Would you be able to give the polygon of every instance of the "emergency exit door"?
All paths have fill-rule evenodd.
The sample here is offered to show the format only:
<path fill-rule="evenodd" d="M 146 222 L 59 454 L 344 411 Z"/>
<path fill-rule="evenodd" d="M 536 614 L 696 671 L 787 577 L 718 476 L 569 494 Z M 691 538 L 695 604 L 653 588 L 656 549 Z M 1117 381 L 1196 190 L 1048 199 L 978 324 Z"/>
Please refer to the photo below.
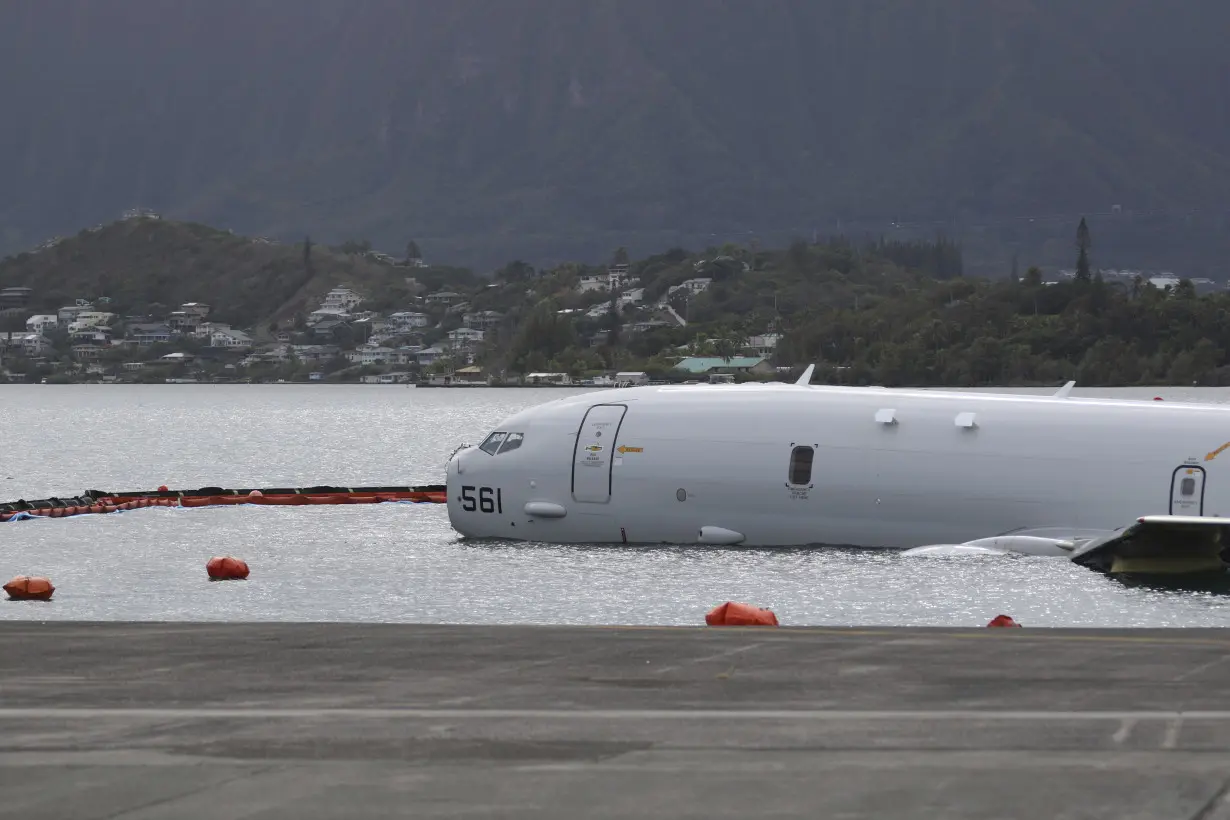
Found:
<path fill-rule="evenodd" d="M 581 424 L 575 445 L 572 478 L 572 496 L 576 502 L 601 503 L 609 502 L 611 494 L 611 480 L 612 458 L 619 429 L 626 411 L 626 405 L 596 405 L 589 409 Z"/>
<path fill-rule="evenodd" d="M 1171 490 L 1170 515 L 1202 516 L 1205 478 L 1206 474 L 1202 467 L 1191 465 L 1185 465 L 1176 469 L 1172 475 Z"/>

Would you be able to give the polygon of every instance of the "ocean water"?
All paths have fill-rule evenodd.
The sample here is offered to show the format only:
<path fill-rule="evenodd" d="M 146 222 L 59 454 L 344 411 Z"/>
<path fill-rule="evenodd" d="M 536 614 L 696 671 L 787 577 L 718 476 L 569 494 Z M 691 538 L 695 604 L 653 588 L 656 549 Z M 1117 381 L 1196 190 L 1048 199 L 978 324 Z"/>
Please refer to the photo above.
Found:
<path fill-rule="evenodd" d="M 730 599 L 771 607 L 786 625 L 978 625 L 1003 612 L 1027 626 L 1230 626 L 1230 594 L 1216 590 L 1129 585 L 1057 559 L 1009 557 L 907 558 L 893 551 L 818 549 L 629 548 L 463 541 L 450 526 L 444 505 L 385 504 L 330 507 L 149 508 L 119 514 L 0 523 L 0 576 L 47 574 L 58 588 L 51 603 L 0 601 L 0 619 L 627 624 L 701 624 L 708 608 Z M 75 495 L 87 489 L 126 490 L 212 486 L 402 485 L 442 482 L 444 463 L 458 444 L 478 442 L 503 416 L 574 391 L 554 389 L 411 389 L 399 386 L 268 385 L 40 386 L 0 386 L 0 494 L 4 500 Z M 1230 389 L 1076 390 L 1077 395 L 1229 401 Z M 244 583 L 208 583 L 204 563 L 218 553 L 243 557 L 253 572 Z"/>

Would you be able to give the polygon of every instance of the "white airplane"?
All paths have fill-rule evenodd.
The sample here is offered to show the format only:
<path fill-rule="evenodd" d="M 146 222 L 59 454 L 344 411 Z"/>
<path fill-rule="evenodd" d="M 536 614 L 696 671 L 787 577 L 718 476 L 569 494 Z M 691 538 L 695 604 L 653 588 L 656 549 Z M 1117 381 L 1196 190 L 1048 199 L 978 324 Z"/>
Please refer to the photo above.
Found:
<path fill-rule="evenodd" d="M 796 384 L 648 386 L 570 396 L 527 409 L 507 419 L 478 446 L 462 447 L 447 464 L 448 514 L 453 527 L 464 537 L 558 543 L 675 544 L 770 546 L 823 545 L 912 549 L 911 553 L 1012 553 L 1063 556 L 1101 572 L 1178 573 L 1226 569 L 1230 555 L 1230 516 L 1230 445 L 1230 407 L 1208 404 L 1070 398 L 1071 382 L 1053 396 L 808 385 L 811 367 Z"/>

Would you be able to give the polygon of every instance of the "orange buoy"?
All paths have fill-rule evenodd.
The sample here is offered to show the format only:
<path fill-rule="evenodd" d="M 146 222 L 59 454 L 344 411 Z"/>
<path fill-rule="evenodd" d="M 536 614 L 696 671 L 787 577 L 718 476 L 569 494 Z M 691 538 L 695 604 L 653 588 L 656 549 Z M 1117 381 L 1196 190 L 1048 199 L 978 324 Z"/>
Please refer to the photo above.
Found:
<path fill-rule="evenodd" d="M 243 560 L 228 556 L 211 558 L 206 565 L 207 571 L 211 580 L 242 580 L 247 578 L 249 574 L 249 567 Z"/>
<path fill-rule="evenodd" d="M 756 607 L 744 603 L 727 602 L 716 607 L 705 615 L 706 625 L 715 626 L 778 626 L 777 616 L 770 610 Z"/>
<path fill-rule="evenodd" d="M 38 600 L 45 601 L 50 600 L 55 588 L 46 577 L 17 576 L 2 587 L 12 600 Z"/>
<path fill-rule="evenodd" d="M 1009 616 L 1001 614 L 992 619 L 987 625 L 987 627 L 1020 627 L 1019 623 Z"/>

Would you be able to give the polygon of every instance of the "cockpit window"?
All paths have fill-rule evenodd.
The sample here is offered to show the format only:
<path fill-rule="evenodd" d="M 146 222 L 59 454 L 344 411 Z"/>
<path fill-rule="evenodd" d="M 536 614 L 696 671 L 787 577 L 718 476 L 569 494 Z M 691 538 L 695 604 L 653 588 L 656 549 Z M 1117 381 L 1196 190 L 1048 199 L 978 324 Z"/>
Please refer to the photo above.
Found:
<path fill-rule="evenodd" d="M 507 453 L 520 447 L 524 438 L 524 434 L 519 432 L 508 433 L 507 438 L 499 451 L 501 455 Z"/>
<path fill-rule="evenodd" d="M 507 436 L 507 432 L 492 432 L 480 446 L 480 449 L 491 455 L 495 455 L 499 448 Z"/>

